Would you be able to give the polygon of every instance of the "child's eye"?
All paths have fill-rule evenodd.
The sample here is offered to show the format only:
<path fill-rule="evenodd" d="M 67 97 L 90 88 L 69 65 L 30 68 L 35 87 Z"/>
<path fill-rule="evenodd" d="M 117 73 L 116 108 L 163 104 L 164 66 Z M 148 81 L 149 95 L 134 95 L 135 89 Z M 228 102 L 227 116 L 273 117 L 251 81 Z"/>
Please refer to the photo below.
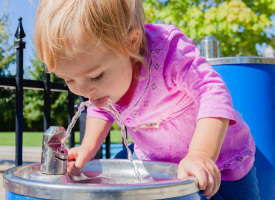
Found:
<path fill-rule="evenodd" d="M 103 73 L 100 74 L 100 75 L 94 78 L 91 78 L 91 80 L 95 82 L 98 81 L 103 78 Z"/>

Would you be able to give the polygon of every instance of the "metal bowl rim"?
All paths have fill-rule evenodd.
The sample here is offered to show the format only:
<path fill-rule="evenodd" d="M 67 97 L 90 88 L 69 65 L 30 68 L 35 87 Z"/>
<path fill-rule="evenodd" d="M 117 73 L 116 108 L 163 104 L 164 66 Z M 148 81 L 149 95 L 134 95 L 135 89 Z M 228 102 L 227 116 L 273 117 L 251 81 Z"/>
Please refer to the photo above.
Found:
<path fill-rule="evenodd" d="M 164 181 L 160 181 L 153 183 L 146 183 L 126 184 L 111 184 L 105 185 L 107 184 L 93 184 L 93 186 L 98 187 L 114 188 L 114 186 L 137 186 L 144 187 L 152 185 L 160 185 L 169 184 L 173 185 L 173 183 L 175 184 L 192 182 L 194 181 L 188 180 L 175 179 L 173 180 Z M 28 166 L 32 166 L 41 165 L 40 163 L 32 163 L 34 164 L 29 164 L 23 165 L 16 167 L 11 168 L 5 171 L 3 174 L 4 179 L 8 180 L 7 176 L 8 176 L 9 173 L 10 179 L 21 180 L 26 180 L 26 181 L 53 185 L 66 185 L 69 183 L 52 183 L 39 181 L 27 179 L 22 178 L 15 175 L 14 174 L 15 171 Z M 101 159 L 95 159 L 88 162 L 100 161 L 103 162 L 118 162 L 116 161 L 124 162 L 128 162 L 128 160 L 124 159 L 111 159 L 107 160 Z M 153 161 L 149 161 L 143 160 L 145 161 L 139 160 L 135 160 L 135 162 L 143 162 L 156 163 L 160 163 L 170 165 L 178 166 L 178 164 L 174 163 L 165 162 Z M 83 187 L 83 185 L 90 185 L 88 184 L 74 184 L 78 187 L 84 188 Z"/>
<path fill-rule="evenodd" d="M 208 58 L 207 60 L 210 65 L 224 65 L 229 64 L 227 65 L 234 64 L 267 64 L 274 65 L 275 63 L 275 58 L 268 57 L 252 56 L 245 56 L 241 57 L 226 57 L 212 58 Z"/>
<path fill-rule="evenodd" d="M 129 184 L 95 184 L 91 185 L 89 184 L 57 183 L 53 183 L 38 181 L 27 179 L 22 178 L 15 175 L 14 176 L 14 172 L 28 166 L 42 165 L 39 163 L 33 163 L 35 164 L 23 165 L 18 167 L 14 167 L 9 169 L 5 171 L 3 175 L 4 180 L 4 186 L 7 191 L 18 194 L 23 195 L 27 195 L 31 197 L 38 198 L 42 196 L 35 196 L 35 195 L 25 191 L 23 188 L 29 187 L 32 188 L 40 188 L 42 187 L 49 190 L 55 190 L 58 188 L 64 191 L 64 190 L 68 191 L 72 190 L 76 193 L 81 191 L 86 190 L 93 193 L 98 193 L 103 191 L 112 193 L 113 192 L 119 192 L 124 193 L 128 191 L 132 192 L 138 191 L 141 198 L 143 193 L 146 200 L 146 194 L 148 193 L 148 189 L 152 190 L 156 190 L 168 188 L 181 186 L 186 185 L 184 186 L 188 188 L 185 190 L 179 191 L 180 195 L 186 195 L 198 192 L 200 191 L 194 181 L 188 180 L 183 180 L 177 179 L 166 181 L 160 181 L 156 183 L 151 183 Z M 135 162 L 140 162 L 159 163 L 177 166 L 177 164 L 173 163 L 153 161 L 147 161 L 135 160 Z M 105 160 L 93 160 L 88 162 L 100 161 L 103 162 L 115 162 L 119 161 L 128 162 L 128 160 L 120 159 L 109 160 Z M 169 194 L 168 198 L 173 197 L 173 194 Z"/>

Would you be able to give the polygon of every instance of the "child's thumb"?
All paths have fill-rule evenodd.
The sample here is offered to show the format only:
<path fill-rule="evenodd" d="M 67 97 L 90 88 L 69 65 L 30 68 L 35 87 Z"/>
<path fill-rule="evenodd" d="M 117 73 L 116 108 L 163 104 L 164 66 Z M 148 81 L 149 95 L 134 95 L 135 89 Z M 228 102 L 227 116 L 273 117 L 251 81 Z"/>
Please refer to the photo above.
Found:
<path fill-rule="evenodd" d="M 179 179 L 186 179 L 189 175 L 185 170 L 185 169 L 179 166 L 178 168 L 178 172 L 177 177 Z"/>

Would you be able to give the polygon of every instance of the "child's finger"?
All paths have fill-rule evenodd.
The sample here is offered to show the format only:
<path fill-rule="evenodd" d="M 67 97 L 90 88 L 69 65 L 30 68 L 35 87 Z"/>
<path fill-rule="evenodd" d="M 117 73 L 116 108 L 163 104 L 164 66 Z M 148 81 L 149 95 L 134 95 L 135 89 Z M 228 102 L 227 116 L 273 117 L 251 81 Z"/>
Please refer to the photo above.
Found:
<path fill-rule="evenodd" d="M 215 195 L 219 189 L 220 185 L 220 182 L 218 178 L 218 175 L 217 175 L 213 178 L 215 178 L 215 184 L 213 190 L 209 196 L 211 196 L 211 197 Z"/>
<path fill-rule="evenodd" d="M 76 161 L 75 163 L 75 167 L 79 169 L 83 167 L 85 163 L 84 159 L 86 158 L 82 155 L 83 156 L 79 156 Z"/>
<path fill-rule="evenodd" d="M 204 170 L 206 170 L 208 179 L 206 188 L 205 189 L 202 193 L 204 195 L 208 197 L 211 197 L 211 195 L 213 192 L 213 190 L 215 186 L 215 179 L 211 173 L 206 169 Z"/>
<path fill-rule="evenodd" d="M 197 164 L 194 164 L 190 165 L 190 167 L 188 171 L 187 169 L 188 173 L 189 173 L 196 176 L 198 180 L 199 188 L 201 190 L 205 190 L 207 185 L 208 179 L 208 175 L 204 168 L 201 166 Z"/>
<path fill-rule="evenodd" d="M 68 161 L 67 168 L 67 172 L 72 175 L 76 176 L 80 176 L 80 172 L 79 171 L 75 166 L 75 161 L 70 161 L 69 163 Z"/>
<path fill-rule="evenodd" d="M 189 176 L 187 172 L 186 172 L 184 168 L 179 166 L 178 168 L 178 172 L 177 177 L 179 179 L 184 179 L 188 177 Z"/>
<path fill-rule="evenodd" d="M 198 186 L 198 180 L 196 176 L 192 175 L 191 175 L 187 177 L 186 180 L 190 180 L 194 181 L 197 186 Z"/>
<path fill-rule="evenodd" d="M 188 175 L 188 174 L 183 168 L 179 168 L 178 171 L 178 173 L 177 178 L 179 179 L 186 180 L 190 180 L 194 181 L 197 186 L 198 187 L 199 187 L 198 184 L 199 183 L 197 177 L 193 175 Z"/>
<path fill-rule="evenodd" d="M 212 165 L 208 167 L 209 170 L 212 175 L 212 178 L 213 176 L 215 183 L 214 181 L 214 186 L 211 193 L 207 196 L 210 197 L 211 197 L 215 195 L 215 194 L 218 190 L 220 186 L 221 176 L 219 169 L 215 164 L 214 166 Z"/>
<path fill-rule="evenodd" d="M 217 166 L 210 163 L 206 163 L 205 169 L 208 173 L 209 174 L 208 178 L 208 182 L 207 187 L 205 191 L 203 191 L 203 195 L 207 195 L 205 196 L 209 199 L 218 191 L 220 184 L 220 172 Z"/>
<path fill-rule="evenodd" d="M 80 169 L 81 168 L 83 167 L 86 162 L 90 160 L 89 155 L 85 153 L 86 154 L 80 153 L 82 154 L 78 154 L 78 158 L 76 160 L 75 164 L 76 168 Z"/>
<path fill-rule="evenodd" d="M 77 160 L 78 155 L 77 152 L 74 151 L 74 149 L 69 149 L 68 154 L 68 161 L 72 161 Z"/>

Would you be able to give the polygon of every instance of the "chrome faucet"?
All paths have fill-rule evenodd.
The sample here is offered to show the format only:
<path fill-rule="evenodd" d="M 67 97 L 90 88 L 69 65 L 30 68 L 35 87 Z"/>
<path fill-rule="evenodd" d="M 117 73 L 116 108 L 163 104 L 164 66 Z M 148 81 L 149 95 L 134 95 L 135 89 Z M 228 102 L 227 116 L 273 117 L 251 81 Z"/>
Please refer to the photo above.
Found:
<path fill-rule="evenodd" d="M 64 138 L 65 140 L 66 134 L 66 130 L 62 127 L 55 126 L 51 126 L 43 135 L 43 142 L 41 160 L 41 167 L 40 169 L 41 173 L 45 174 L 54 175 L 59 175 L 66 174 L 67 172 L 67 165 L 68 151 L 65 146 L 62 145 Z"/>
<path fill-rule="evenodd" d="M 213 36 L 206 36 L 202 39 L 201 44 L 201 52 L 202 56 L 206 58 L 207 59 L 211 58 L 215 58 L 220 57 L 219 46 L 219 41 Z"/>

